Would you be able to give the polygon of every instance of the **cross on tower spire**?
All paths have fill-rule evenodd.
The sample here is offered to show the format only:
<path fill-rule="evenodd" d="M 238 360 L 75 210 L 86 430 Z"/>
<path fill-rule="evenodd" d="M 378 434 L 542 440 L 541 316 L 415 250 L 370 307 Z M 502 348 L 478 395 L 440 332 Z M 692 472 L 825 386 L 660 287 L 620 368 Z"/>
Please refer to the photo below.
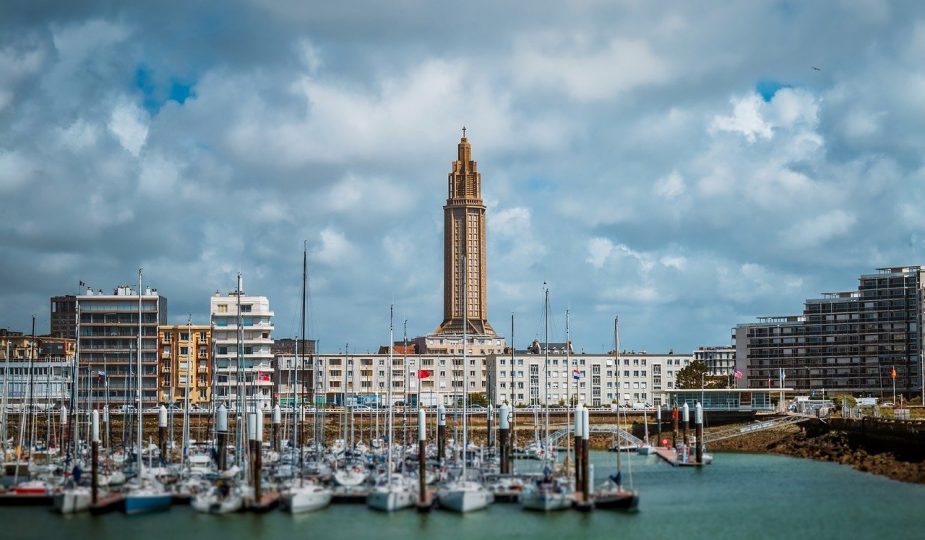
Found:
<path fill-rule="evenodd" d="M 466 132 L 467 130 L 465 126 L 463 126 L 462 129 L 462 137 L 465 138 L 466 138 Z"/>

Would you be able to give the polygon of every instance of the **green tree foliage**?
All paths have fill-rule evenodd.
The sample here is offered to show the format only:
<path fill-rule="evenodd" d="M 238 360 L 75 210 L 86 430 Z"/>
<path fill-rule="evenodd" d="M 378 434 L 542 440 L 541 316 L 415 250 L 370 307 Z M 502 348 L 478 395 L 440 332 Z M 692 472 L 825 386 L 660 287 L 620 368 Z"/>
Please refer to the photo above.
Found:
<path fill-rule="evenodd" d="M 703 361 L 697 360 L 677 372 L 675 385 L 677 389 L 698 389 L 702 388 L 713 389 L 728 388 L 730 383 L 730 378 L 725 376 L 712 376 L 708 375 L 708 369 L 706 365 Z"/>
<path fill-rule="evenodd" d="M 474 405 L 486 407 L 489 405 L 489 401 L 485 393 L 480 392 L 470 394 L 468 398 L 468 402 L 470 405 Z"/>

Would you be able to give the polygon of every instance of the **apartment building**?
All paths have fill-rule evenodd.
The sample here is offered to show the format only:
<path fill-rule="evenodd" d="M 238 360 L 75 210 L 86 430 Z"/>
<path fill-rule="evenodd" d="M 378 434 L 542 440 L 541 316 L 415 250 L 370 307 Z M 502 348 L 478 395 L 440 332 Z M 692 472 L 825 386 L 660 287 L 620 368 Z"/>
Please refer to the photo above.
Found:
<path fill-rule="evenodd" d="M 190 404 L 206 405 L 210 402 L 212 374 L 211 363 L 211 325 L 182 324 L 180 325 L 163 325 L 159 327 L 158 355 L 160 360 L 159 379 L 159 401 L 163 403 L 181 403 L 185 402 L 188 389 Z"/>
<path fill-rule="evenodd" d="M 737 325 L 733 335 L 738 365 L 745 373 L 744 385 L 749 388 L 779 387 L 782 383 L 799 391 L 808 392 L 826 390 L 853 393 L 890 393 L 895 375 L 896 391 L 916 395 L 922 387 L 922 323 L 925 268 L 918 266 L 878 268 L 876 273 L 860 275 L 858 290 L 822 294 L 821 298 L 805 300 L 803 314 L 777 317 L 761 317 L 758 322 Z"/>
<path fill-rule="evenodd" d="M 215 391 L 215 402 L 235 410 L 239 407 L 269 409 L 272 405 L 272 395 L 274 391 L 274 357 L 272 350 L 273 313 L 267 297 L 245 295 L 240 279 L 238 289 L 226 295 L 216 294 L 210 298 L 210 308 L 214 347 Z"/>
<path fill-rule="evenodd" d="M 468 394 L 481 393 L 487 394 L 489 390 L 487 357 L 483 355 L 467 356 L 464 361 L 462 355 L 422 354 L 424 355 L 395 354 L 393 350 L 391 381 L 393 402 L 406 402 L 413 405 L 419 402 L 428 406 L 439 404 L 451 405 L 461 401 L 465 387 L 464 382 L 468 383 Z M 324 395 L 328 403 L 367 404 L 385 404 L 389 386 L 388 354 L 320 354 L 313 359 L 314 368 L 313 377 L 315 393 Z"/>
<path fill-rule="evenodd" d="M 84 294 L 77 295 L 78 333 L 77 351 L 81 377 L 81 400 L 88 398 L 102 403 L 107 392 L 110 405 L 133 404 L 137 394 L 138 344 L 140 340 L 142 388 L 141 397 L 144 407 L 158 404 L 158 327 L 167 323 L 167 300 L 151 287 L 139 292 L 127 285 L 120 285 L 109 295 L 88 288 Z"/>
<path fill-rule="evenodd" d="M 625 352 L 615 357 L 612 353 L 604 354 L 573 353 L 561 344 L 550 343 L 548 356 L 545 351 L 545 343 L 527 350 L 489 356 L 488 365 L 492 367 L 489 376 L 492 382 L 492 401 L 497 404 L 508 402 L 516 406 L 581 404 L 593 407 L 605 406 L 615 403 L 623 405 L 644 404 L 657 405 L 666 402 L 665 390 L 673 389 L 677 372 L 692 362 L 692 355 Z"/>
<path fill-rule="evenodd" d="M 693 352 L 693 359 L 704 363 L 707 367 L 709 376 L 732 376 L 735 371 L 735 346 L 702 346 Z"/>

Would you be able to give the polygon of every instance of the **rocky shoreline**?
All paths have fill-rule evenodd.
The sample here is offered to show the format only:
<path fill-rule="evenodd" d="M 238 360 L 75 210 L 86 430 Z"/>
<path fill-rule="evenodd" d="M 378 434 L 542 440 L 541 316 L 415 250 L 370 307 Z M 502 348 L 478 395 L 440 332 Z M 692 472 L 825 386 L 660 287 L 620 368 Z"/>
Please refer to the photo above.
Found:
<path fill-rule="evenodd" d="M 910 483 L 925 483 L 925 461 L 897 456 L 893 451 L 879 451 L 866 447 L 843 432 L 833 431 L 813 436 L 807 434 L 797 426 L 787 426 L 779 429 L 765 431 L 716 442 L 710 445 L 710 451 L 751 452 L 776 454 L 809 459 L 834 462 L 850 466 L 857 470 L 871 473 Z"/>

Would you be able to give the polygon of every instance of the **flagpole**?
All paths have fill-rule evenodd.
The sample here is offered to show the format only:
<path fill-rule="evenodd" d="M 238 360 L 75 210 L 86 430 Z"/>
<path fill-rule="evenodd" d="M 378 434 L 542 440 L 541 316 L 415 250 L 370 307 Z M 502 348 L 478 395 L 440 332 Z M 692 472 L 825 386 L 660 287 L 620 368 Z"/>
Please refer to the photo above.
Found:
<path fill-rule="evenodd" d="M 895 365 L 893 365 L 892 369 L 891 374 L 893 393 L 893 405 L 895 411 L 896 403 L 896 374 Z"/>

